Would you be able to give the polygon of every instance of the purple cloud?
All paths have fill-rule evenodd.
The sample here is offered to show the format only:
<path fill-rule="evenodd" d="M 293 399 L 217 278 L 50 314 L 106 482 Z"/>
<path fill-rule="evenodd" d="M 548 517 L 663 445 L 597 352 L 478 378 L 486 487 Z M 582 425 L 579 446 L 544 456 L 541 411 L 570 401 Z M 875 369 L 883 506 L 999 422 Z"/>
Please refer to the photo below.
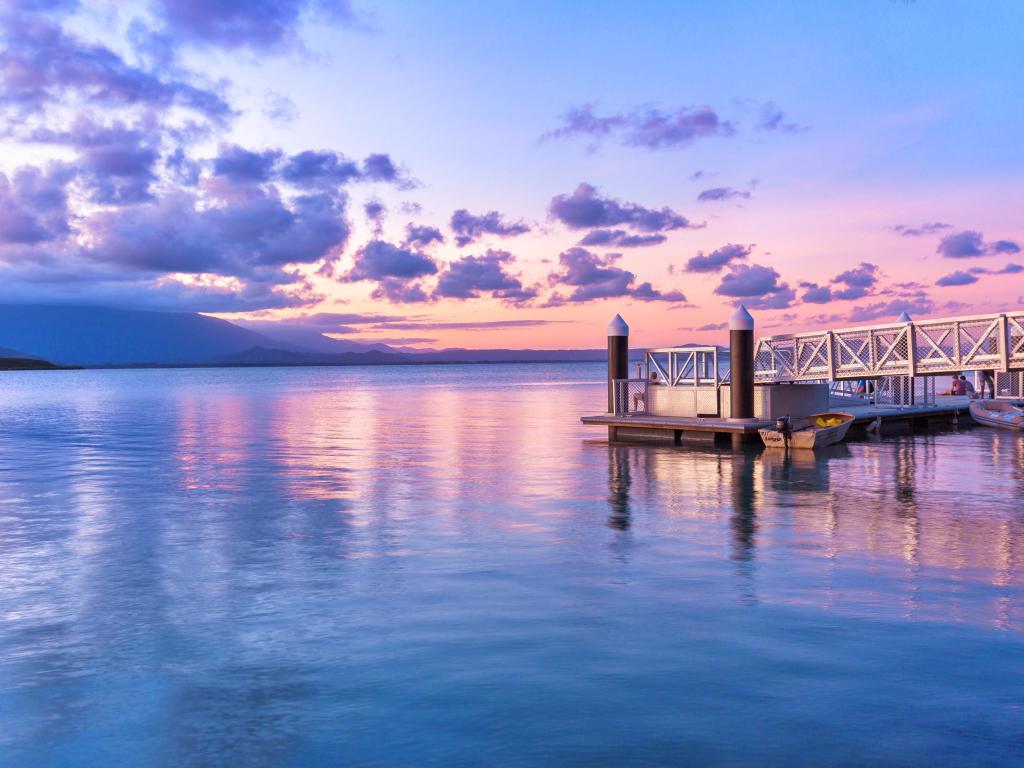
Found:
<path fill-rule="evenodd" d="M 365 245 L 357 251 L 353 267 L 345 277 L 346 281 L 377 280 L 384 280 L 388 278 L 400 278 L 404 279 L 417 278 L 438 273 L 437 264 L 427 255 L 380 240 L 374 240 Z"/>
<path fill-rule="evenodd" d="M 478 298 L 482 292 L 489 292 L 496 297 L 516 302 L 521 302 L 536 297 L 536 290 L 524 288 L 521 280 L 508 274 L 504 268 L 515 260 L 510 252 L 499 250 L 489 250 L 481 256 L 465 256 L 449 264 L 448 270 L 441 275 L 434 296 L 461 299 Z"/>
<path fill-rule="evenodd" d="M 854 307 L 849 316 L 850 322 L 868 322 L 882 318 L 894 320 L 904 311 L 913 317 L 930 314 L 934 308 L 934 303 L 928 298 L 922 295 L 917 297 L 907 298 L 899 298 L 867 305 Z"/>
<path fill-rule="evenodd" d="M 998 240 L 988 245 L 987 252 L 991 254 L 1015 254 L 1021 251 L 1020 245 L 1014 241 L 1008 240 Z"/>
<path fill-rule="evenodd" d="M 604 298 L 629 296 L 642 301 L 684 302 L 687 298 L 678 291 L 662 292 L 653 288 L 649 282 L 634 286 L 635 274 L 614 265 L 619 258 L 619 254 L 611 254 L 601 257 L 581 247 L 573 247 L 559 254 L 560 271 L 549 275 L 549 283 L 574 287 L 573 292 L 565 299 L 556 293 L 548 304 L 558 304 L 564 301 L 581 302 Z"/>
<path fill-rule="evenodd" d="M 403 242 L 403 246 L 421 250 L 428 247 L 434 243 L 443 243 L 445 239 L 441 231 L 437 228 L 430 226 L 425 226 L 415 225 L 410 223 L 406 227 L 406 236 Z"/>
<path fill-rule="evenodd" d="M 300 306 L 319 299 L 303 266 L 330 275 L 348 240 L 346 182 L 382 182 L 405 190 L 412 184 L 389 154 L 375 152 L 358 164 L 331 150 L 288 155 L 274 148 L 255 150 L 222 141 L 234 111 L 221 95 L 228 83 L 210 89 L 178 59 L 176 46 L 205 37 L 205 42 L 264 50 L 288 36 L 293 21 L 315 5 L 323 9 L 331 3 L 260 0 L 256 3 L 212 2 L 165 2 L 157 14 L 199 14 L 192 21 L 213 26 L 190 28 L 181 15 L 163 29 L 146 27 L 152 20 L 131 19 L 124 41 L 129 57 L 63 29 L 62 9 L 54 2 L 9 4 L 0 21 L 5 46 L 0 53 L 0 105 L 7 116 L 4 130 L 8 140 L 53 145 L 74 159 L 0 175 L 0 275 L 5 292 L 60 300 L 216 311 L 237 311 Z M 416 298 L 408 277 L 379 277 L 377 289 L 395 297 Z M 363 253 L 358 265 L 387 272 L 387 260 Z M 191 153 L 221 139 L 216 157 L 198 157 Z"/>
<path fill-rule="evenodd" d="M 788 309 L 796 300 L 796 292 L 786 284 L 784 282 L 777 291 L 758 297 L 753 297 L 736 301 L 734 304 L 742 303 L 749 309 Z"/>
<path fill-rule="evenodd" d="M 1015 241 L 1002 239 L 989 243 L 985 243 L 982 233 L 972 230 L 968 230 L 946 236 L 941 240 L 936 252 L 947 258 L 976 258 L 988 255 L 1015 253 L 1020 252 L 1021 248 Z"/>
<path fill-rule="evenodd" d="M 753 246 L 729 243 L 705 255 L 704 251 L 698 251 L 697 255 L 687 261 L 684 268 L 688 272 L 702 273 L 713 272 L 718 272 L 733 261 L 747 258 L 751 252 Z"/>
<path fill-rule="evenodd" d="M 277 178 L 296 186 L 311 188 L 321 188 L 341 186 L 353 182 L 377 182 L 388 183 L 403 191 L 415 185 L 402 171 L 386 153 L 369 154 L 360 165 L 340 153 L 329 151 L 318 151 L 308 150 L 288 157 L 277 173 Z"/>
<path fill-rule="evenodd" d="M 181 42 L 202 44 L 230 49 L 247 48 L 257 51 L 268 51 L 296 45 L 296 30 L 305 14 L 316 13 L 323 18 L 353 24 L 357 19 L 349 0 L 252 0 L 246 3 L 235 0 L 155 0 L 156 10 L 169 31 Z"/>
<path fill-rule="evenodd" d="M 621 144 L 654 150 L 675 148 L 688 146 L 698 139 L 715 136 L 732 136 L 735 132 L 735 126 L 730 122 L 722 119 L 715 110 L 708 106 L 682 107 L 668 113 L 652 108 L 640 109 L 629 112 L 600 116 L 595 113 L 593 104 L 586 104 L 569 110 L 564 116 L 562 126 L 544 134 L 541 139 L 554 139 L 584 136 L 597 140 L 615 136 Z"/>
<path fill-rule="evenodd" d="M 57 131 L 41 128 L 33 131 L 30 137 L 35 142 L 64 146 L 77 151 L 77 172 L 94 202 L 116 205 L 136 203 L 152 199 L 150 185 L 157 180 L 156 168 L 159 155 L 156 147 L 160 138 L 152 126 L 141 122 L 130 128 L 118 120 L 108 125 L 95 123 L 91 118 L 79 116 L 68 131 Z"/>
<path fill-rule="evenodd" d="M 915 226 L 899 224 L 891 227 L 892 230 L 905 237 L 916 237 L 933 234 L 942 230 L 951 228 L 950 224 L 939 222 L 931 222 Z"/>
<path fill-rule="evenodd" d="M 57 272 L 16 268 L 0 263 L 0 301 L 110 306 L 143 309 L 200 312 L 251 312 L 256 310 L 290 308 L 306 306 L 323 300 L 323 296 L 312 291 L 306 285 L 280 286 L 269 283 L 246 283 L 240 288 L 209 285 L 187 285 L 174 281 L 155 281 L 119 272 L 100 273 L 93 270 L 70 271 L 66 267 Z"/>
<path fill-rule="evenodd" d="M 361 177 L 361 172 L 355 163 L 339 153 L 328 151 L 317 151 L 307 150 L 292 156 L 288 159 L 281 173 L 283 180 L 299 186 L 318 186 L 328 183 L 341 185 Z"/>
<path fill-rule="evenodd" d="M 299 118 L 299 111 L 293 100 L 283 94 L 268 89 L 265 94 L 263 113 L 270 121 L 281 126 L 289 126 Z"/>
<path fill-rule="evenodd" d="M 261 183 L 270 180 L 274 174 L 274 168 L 282 154 L 280 151 L 268 150 L 257 152 L 245 149 L 237 145 L 228 145 L 220 147 L 220 154 L 213 160 L 213 175 L 225 177 L 236 183 L 243 183 L 250 182 Z"/>
<path fill-rule="evenodd" d="M 879 280 L 879 269 L 877 265 L 867 262 L 863 262 L 856 267 L 838 274 L 831 282 L 831 286 L 845 286 L 840 288 L 835 288 L 828 285 L 822 286 L 814 282 L 802 282 L 798 285 L 805 290 L 800 299 L 806 303 L 823 304 L 838 300 L 855 300 L 871 294 L 874 290 Z"/>
<path fill-rule="evenodd" d="M 937 248 L 937 253 L 947 258 L 974 258 L 984 256 L 985 252 L 982 234 L 976 231 L 963 231 L 958 233 L 945 236 L 940 242 Z"/>
<path fill-rule="evenodd" d="M 759 118 L 756 127 L 759 131 L 794 133 L 800 132 L 806 129 L 795 123 L 786 121 L 784 112 L 773 102 L 767 102 L 761 108 Z"/>
<path fill-rule="evenodd" d="M 697 199 L 702 202 L 717 201 L 722 201 L 737 198 L 748 199 L 752 196 L 749 191 L 738 190 L 731 187 L 717 187 L 704 190 L 699 194 Z"/>
<path fill-rule="evenodd" d="M 427 321 L 415 321 L 381 322 L 377 327 L 387 330 L 431 330 L 435 329 L 456 330 L 487 330 L 501 328 L 518 328 L 570 323 L 576 321 L 564 320 L 536 319 L 507 319 L 487 321 L 482 320 L 441 322 Z"/>
<path fill-rule="evenodd" d="M 975 276 L 990 275 L 1007 275 L 1018 274 L 1024 271 L 1024 265 L 1014 263 L 1010 263 L 998 270 L 992 270 L 982 267 L 972 267 L 965 272 L 956 272 L 950 275 L 941 278 L 937 285 L 956 285 L 972 283 L 978 281 Z M 950 280 L 958 280 L 965 280 L 964 282 L 943 282 Z M 974 277 L 976 279 L 966 280 L 967 277 Z"/>
<path fill-rule="evenodd" d="M 590 232 L 581 239 L 578 244 L 582 246 L 611 246 L 631 248 L 651 246 L 660 244 L 668 240 L 664 234 L 652 234 L 646 235 L 630 234 L 623 230 L 598 229 Z"/>
<path fill-rule="evenodd" d="M 395 315 L 327 312 L 317 312 L 288 318 L 287 323 L 328 329 L 345 325 L 354 325 L 373 324 L 404 320 L 405 316 Z M 257 325 L 258 323 L 249 322 L 245 325 Z"/>
<path fill-rule="evenodd" d="M 395 183 L 404 189 L 410 188 L 411 183 L 403 177 L 402 173 L 387 153 L 375 153 L 367 156 L 363 163 L 362 178 L 369 181 Z"/>
<path fill-rule="evenodd" d="M 733 297 L 747 297 L 758 296 L 779 290 L 779 273 L 773 268 L 755 264 L 753 265 L 734 265 L 729 273 L 724 276 L 720 284 L 715 290 L 717 294 Z"/>
<path fill-rule="evenodd" d="M 979 278 L 969 272 L 957 271 L 939 278 L 934 285 L 945 287 L 969 285 L 977 282 Z"/>
<path fill-rule="evenodd" d="M 11 179 L 0 173 L 0 243 L 27 245 L 54 240 L 69 235 L 68 185 L 75 175 L 73 168 L 63 163 L 53 163 L 45 169 L 25 167 L 17 171 Z"/>
<path fill-rule="evenodd" d="M 368 221 L 372 228 L 374 235 L 378 240 L 381 237 L 387 212 L 386 206 L 379 200 L 373 199 L 364 203 L 363 209 Z"/>
<path fill-rule="evenodd" d="M 833 299 L 831 288 L 828 286 L 821 286 L 816 283 L 810 282 L 801 282 L 800 287 L 805 289 L 805 293 L 801 296 L 801 300 L 806 303 L 821 304 L 830 303 Z"/>
<path fill-rule="evenodd" d="M 687 300 L 685 295 L 681 292 L 677 290 L 667 291 L 663 291 L 654 288 L 650 282 L 645 282 L 636 286 L 631 294 L 632 298 L 642 301 L 661 301 L 675 303 L 685 302 Z"/>
<path fill-rule="evenodd" d="M 549 279 L 553 282 L 575 287 L 574 293 L 569 297 L 569 301 L 586 301 L 592 299 L 627 295 L 635 277 L 633 273 L 614 266 L 619 257 L 612 255 L 603 258 L 583 248 L 573 247 L 561 253 L 558 259 L 563 272 L 552 274 Z"/>
<path fill-rule="evenodd" d="M 833 284 L 845 284 L 845 288 L 833 291 L 833 298 L 841 300 L 853 300 L 861 298 L 871 293 L 877 283 L 879 278 L 877 265 L 866 262 L 862 262 L 858 267 L 845 271 L 832 280 Z"/>
<path fill-rule="evenodd" d="M 506 222 L 498 211 L 491 211 L 481 215 L 473 215 L 466 209 L 458 209 L 451 215 L 450 226 L 456 236 L 455 241 L 458 247 L 463 247 L 477 240 L 485 235 L 492 235 L 500 237 L 512 237 L 529 232 L 531 228 L 522 221 L 516 222 Z"/>
<path fill-rule="evenodd" d="M 788 284 L 779 282 L 780 275 L 774 268 L 760 265 L 734 264 L 715 289 L 714 293 L 741 300 L 750 308 L 773 309 L 781 309 L 788 308 L 796 298 L 795 292 Z"/>
<path fill-rule="evenodd" d="M 196 197 L 183 193 L 168 195 L 151 204 L 95 213 L 83 224 L 92 244 L 87 254 L 91 260 L 114 264 L 126 269 L 155 273 L 206 273 L 291 283 L 296 277 L 280 269 L 287 264 L 311 264 L 328 257 L 346 243 L 350 231 L 344 221 L 344 201 L 322 195 L 305 195 L 286 203 L 271 189 L 220 199 L 217 205 L 203 206 Z"/>
<path fill-rule="evenodd" d="M 610 198 L 603 198 L 595 187 L 586 183 L 580 183 L 571 195 L 558 195 L 551 199 L 548 209 L 550 216 L 571 229 L 584 229 L 605 228 L 624 225 L 641 232 L 654 233 L 692 227 L 691 222 L 668 207 L 657 210 Z"/>
<path fill-rule="evenodd" d="M 430 297 L 418 282 L 408 282 L 400 278 L 388 277 L 379 281 L 375 289 L 370 293 L 373 299 L 386 300 L 393 304 L 421 303 L 429 301 Z"/>
<path fill-rule="evenodd" d="M 63 30 L 60 25 L 37 14 L 23 12 L 6 16 L 0 21 L 6 29 L 6 46 L 0 54 L 0 82 L 3 86 L 0 101 L 31 111 L 38 111 L 50 103 L 60 103 L 65 96 L 76 95 L 86 102 L 102 106 L 142 106 L 164 110 L 176 104 L 217 122 L 222 122 L 234 114 L 227 102 L 214 91 L 197 87 L 183 80 L 173 78 L 129 64 L 121 56 L 105 46 L 87 43 Z"/>

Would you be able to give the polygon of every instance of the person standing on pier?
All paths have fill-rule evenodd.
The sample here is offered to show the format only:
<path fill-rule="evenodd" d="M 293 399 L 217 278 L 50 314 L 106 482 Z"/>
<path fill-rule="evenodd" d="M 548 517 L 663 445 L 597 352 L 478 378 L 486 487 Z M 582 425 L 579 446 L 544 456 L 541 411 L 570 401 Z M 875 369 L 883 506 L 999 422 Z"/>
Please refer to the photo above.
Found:
<path fill-rule="evenodd" d="M 981 399 L 985 398 L 986 387 L 988 390 L 990 400 L 995 398 L 995 371 L 992 369 L 988 369 L 980 371 L 981 377 L 979 395 Z"/>

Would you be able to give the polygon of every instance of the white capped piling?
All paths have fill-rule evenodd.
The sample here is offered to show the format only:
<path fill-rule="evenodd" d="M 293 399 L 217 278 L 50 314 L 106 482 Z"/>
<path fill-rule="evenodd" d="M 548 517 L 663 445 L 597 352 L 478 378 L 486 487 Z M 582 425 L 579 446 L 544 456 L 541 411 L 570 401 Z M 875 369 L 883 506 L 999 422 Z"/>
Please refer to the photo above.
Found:
<path fill-rule="evenodd" d="M 754 319 L 742 304 L 729 319 L 730 345 L 730 389 L 731 419 L 738 420 L 754 419 Z"/>
<path fill-rule="evenodd" d="M 629 327 L 620 315 L 616 315 L 607 327 L 608 357 L 608 413 L 615 413 L 615 379 L 628 379 L 628 347 Z"/>

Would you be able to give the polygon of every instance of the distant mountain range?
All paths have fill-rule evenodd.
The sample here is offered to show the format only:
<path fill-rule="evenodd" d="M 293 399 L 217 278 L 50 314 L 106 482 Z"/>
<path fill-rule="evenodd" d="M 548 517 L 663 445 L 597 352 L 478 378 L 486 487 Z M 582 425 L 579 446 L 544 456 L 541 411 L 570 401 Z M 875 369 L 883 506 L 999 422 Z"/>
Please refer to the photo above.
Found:
<path fill-rule="evenodd" d="M 226 321 L 192 313 L 154 312 L 72 306 L 0 305 L 0 346 L 16 351 L 20 357 L 38 357 L 58 364 L 93 366 L 109 365 L 196 364 L 257 346 L 273 346 L 272 342 L 264 336 Z"/>
<path fill-rule="evenodd" d="M 426 350 L 396 349 L 390 346 L 333 339 L 304 326 L 258 322 L 247 328 L 227 321 L 193 313 L 144 311 L 78 306 L 0 305 L 0 358 L 42 359 L 60 365 L 96 367 L 115 366 L 172 366 L 215 365 L 222 366 L 406 364 L 488 362 L 597 361 L 606 359 L 605 349 L 575 350 L 474 350 L 460 349 Z"/>

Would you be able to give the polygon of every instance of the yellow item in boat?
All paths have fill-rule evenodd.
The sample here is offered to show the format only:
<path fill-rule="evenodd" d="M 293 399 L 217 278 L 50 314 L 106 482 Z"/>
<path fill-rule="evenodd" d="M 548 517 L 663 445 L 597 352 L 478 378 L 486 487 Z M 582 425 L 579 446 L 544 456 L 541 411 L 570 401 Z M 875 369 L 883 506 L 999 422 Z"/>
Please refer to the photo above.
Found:
<path fill-rule="evenodd" d="M 823 428 L 837 426 L 842 423 L 842 419 L 835 417 L 826 418 L 818 417 L 815 422 L 816 426 Z"/>

